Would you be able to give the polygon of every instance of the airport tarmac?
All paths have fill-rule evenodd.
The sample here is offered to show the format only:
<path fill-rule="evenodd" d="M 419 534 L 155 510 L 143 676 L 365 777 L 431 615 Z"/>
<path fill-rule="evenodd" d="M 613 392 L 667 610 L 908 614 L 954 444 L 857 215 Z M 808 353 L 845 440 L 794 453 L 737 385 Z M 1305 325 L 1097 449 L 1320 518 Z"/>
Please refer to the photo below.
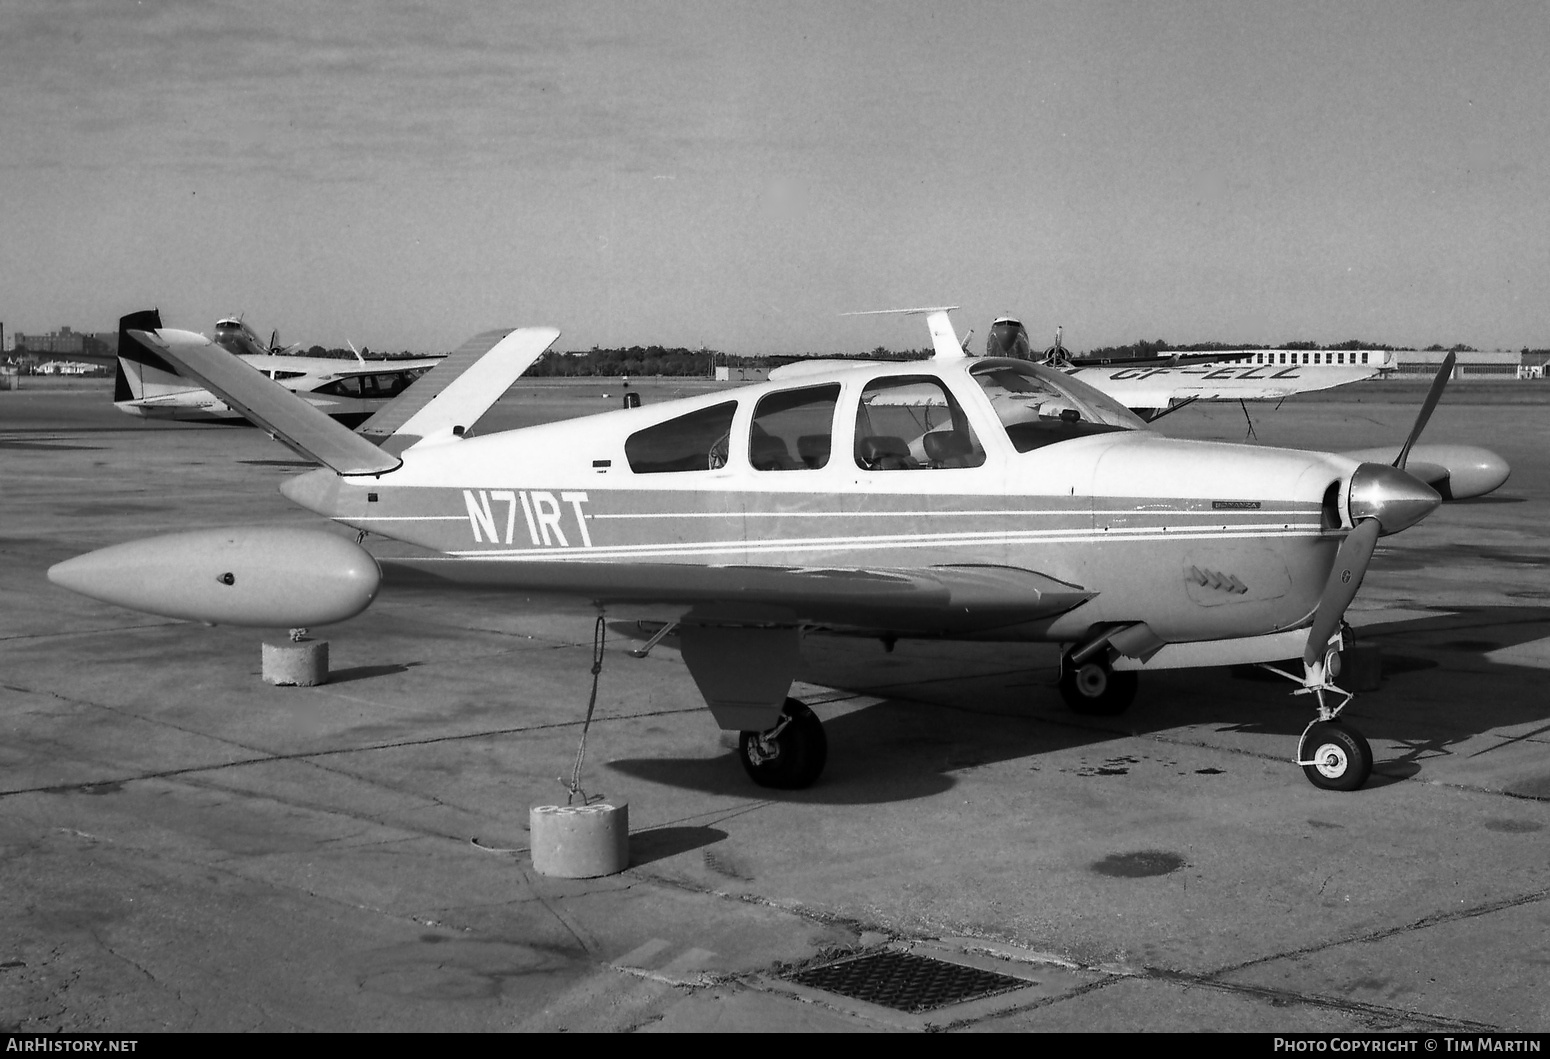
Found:
<path fill-rule="evenodd" d="M 1178 671 L 1144 676 L 1137 704 L 1119 719 L 1075 717 L 1053 691 L 1053 653 L 1020 647 L 808 638 L 800 687 L 829 732 L 829 769 L 811 790 L 777 794 L 753 787 L 711 721 L 670 639 L 642 660 L 625 653 L 645 634 L 613 614 L 583 775 L 586 791 L 629 804 L 632 862 L 621 875 L 581 882 L 536 875 L 526 851 L 529 807 L 563 800 L 592 684 L 590 615 L 487 593 L 444 597 L 390 586 L 363 616 L 328 630 L 334 679 L 320 688 L 274 688 L 260 680 L 260 632 L 154 619 L 75 596 L 46 582 L 48 565 L 96 547 L 170 530 L 244 523 L 320 524 L 279 497 L 277 483 L 307 466 L 256 429 L 134 423 L 108 405 L 109 383 L 0 395 L 0 1031 L 575 1030 L 1545 1031 L 1550 1028 L 1550 553 L 1545 384 L 1453 386 L 1423 439 L 1488 445 L 1510 460 L 1514 475 L 1495 496 L 1442 507 L 1421 525 L 1383 540 L 1350 617 L 1363 640 L 1383 647 L 1384 683 L 1345 714 L 1373 742 L 1377 773 L 1361 792 L 1320 792 L 1290 763 L 1310 706 L 1260 671 Z M 911 1014 L 794 983 L 789 975 L 855 952 L 905 950 L 1020 980 L 1006 993 Z M 1261 442 L 1352 449 L 1403 439 L 1423 388 L 1367 386 L 1249 409 Z M 616 407 L 618 382 L 520 383 L 487 419 L 501 426 Z M 1174 434 L 1242 440 L 1245 418 L 1236 404 L 1191 407 L 1162 422 Z M 648 404 L 704 383 L 638 382 Z"/>

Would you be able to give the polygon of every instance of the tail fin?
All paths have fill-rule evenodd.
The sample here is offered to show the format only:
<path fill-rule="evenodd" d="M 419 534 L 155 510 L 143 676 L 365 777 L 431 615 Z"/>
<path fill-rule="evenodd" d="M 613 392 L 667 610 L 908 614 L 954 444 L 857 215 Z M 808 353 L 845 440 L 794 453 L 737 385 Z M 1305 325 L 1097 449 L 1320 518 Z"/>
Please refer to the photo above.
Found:
<path fill-rule="evenodd" d="M 169 328 L 151 332 L 132 330 L 130 336 L 177 366 L 183 375 L 193 378 L 256 424 L 302 455 L 328 467 L 342 475 L 380 474 L 396 469 L 402 461 L 378 447 L 199 334 Z"/>
<path fill-rule="evenodd" d="M 142 372 L 144 365 L 175 375 L 177 371 L 159 356 L 132 336 L 131 331 L 156 331 L 162 326 L 158 309 L 133 312 L 120 318 L 119 323 L 114 401 L 121 402 L 140 399 L 145 396 Z"/>
<path fill-rule="evenodd" d="M 358 428 L 361 435 L 379 441 L 386 450 L 398 454 L 425 437 L 440 433 L 451 434 L 472 426 L 502 395 L 509 386 L 556 341 L 560 332 L 551 326 L 487 331 L 471 338 Z"/>

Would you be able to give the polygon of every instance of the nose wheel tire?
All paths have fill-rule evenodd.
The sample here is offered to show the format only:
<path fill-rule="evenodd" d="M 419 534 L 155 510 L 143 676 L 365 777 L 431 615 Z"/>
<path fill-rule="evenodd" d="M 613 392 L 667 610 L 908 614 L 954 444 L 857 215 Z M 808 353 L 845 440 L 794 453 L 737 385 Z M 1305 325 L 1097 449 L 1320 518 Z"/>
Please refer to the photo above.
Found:
<path fill-rule="evenodd" d="M 1352 791 L 1361 788 L 1371 775 L 1373 760 L 1370 745 L 1360 733 L 1337 721 L 1315 723 L 1305 733 L 1299 755 L 1306 776 L 1313 785 L 1325 790 Z"/>
<path fill-rule="evenodd" d="M 1131 672 L 1117 672 L 1102 662 L 1092 661 L 1073 666 L 1068 660 L 1062 666 L 1059 690 L 1068 707 L 1077 714 L 1093 716 L 1115 716 L 1124 712 L 1134 700 L 1138 685 L 1137 673 Z"/>
<path fill-rule="evenodd" d="M 822 724 L 812 710 L 798 700 L 788 698 L 783 706 L 781 722 L 768 732 L 741 732 L 739 742 L 739 757 L 747 774 L 759 786 L 777 789 L 802 789 L 811 785 L 823 771 L 827 755 L 827 740 Z"/>

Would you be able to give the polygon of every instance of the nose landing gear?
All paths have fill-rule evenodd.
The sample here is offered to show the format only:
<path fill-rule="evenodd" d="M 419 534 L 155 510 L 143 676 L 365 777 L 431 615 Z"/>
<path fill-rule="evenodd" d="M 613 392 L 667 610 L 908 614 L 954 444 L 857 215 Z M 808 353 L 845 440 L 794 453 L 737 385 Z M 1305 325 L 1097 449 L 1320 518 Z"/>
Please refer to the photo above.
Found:
<path fill-rule="evenodd" d="M 1310 782 L 1324 790 L 1351 791 L 1360 788 L 1370 776 L 1373 762 L 1372 751 L 1366 739 L 1357 731 L 1338 721 L 1314 720 L 1305 731 L 1299 745 L 1298 760 Z"/>
<path fill-rule="evenodd" d="M 1299 741 L 1296 764 L 1302 767 L 1308 780 L 1321 790 L 1354 791 L 1363 786 L 1370 777 L 1373 765 L 1373 754 L 1369 743 L 1359 732 L 1338 719 L 1340 713 L 1354 698 L 1354 694 L 1339 687 L 1333 682 L 1341 670 L 1340 651 L 1354 641 L 1350 629 L 1343 621 L 1326 648 L 1322 659 L 1306 665 L 1303 676 L 1298 677 L 1273 665 L 1261 663 L 1261 668 L 1301 684 L 1294 694 L 1316 696 L 1317 716 L 1308 725 Z M 1341 697 L 1338 705 L 1331 706 L 1326 700 L 1327 694 Z"/>

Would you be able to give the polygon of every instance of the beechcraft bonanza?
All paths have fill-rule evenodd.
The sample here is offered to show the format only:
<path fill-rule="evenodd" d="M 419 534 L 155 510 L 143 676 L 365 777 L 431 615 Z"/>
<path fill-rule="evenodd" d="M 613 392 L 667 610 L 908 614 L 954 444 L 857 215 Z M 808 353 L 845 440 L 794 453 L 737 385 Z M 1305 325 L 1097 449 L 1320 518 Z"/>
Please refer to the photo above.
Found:
<path fill-rule="evenodd" d="M 357 352 L 355 362 L 340 359 L 289 355 L 289 347 L 278 347 L 276 333 L 266 345 L 240 318 L 230 317 L 217 321 L 214 341 L 251 367 L 348 427 L 361 424 L 442 359 L 438 357 L 368 361 Z M 156 331 L 161 325 L 158 311 L 152 310 L 124 316 L 120 322 L 114 404 L 122 412 L 146 418 L 202 422 L 242 422 L 244 415 L 205 388 L 192 383 L 153 348 L 134 340 L 135 331 Z"/>
<path fill-rule="evenodd" d="M 124 543 L 61 562 L 48 572 L 52 582 L 110 603 L 187 620 L 280 628 L 341 622 L 366 608 L 385 579 L 414 575 L 446 587 L 567 594 L 609 613 L 675 622 L 684 661 L 718 726 L 738 732 L 741 764 L 757 785 L 801 789 L 819 778 L 828 750 L 818 716 L 789 695 L 805 633 L 821 630 L 883 638 L 954 638 L 1063 645 L 1059 692 L 1076 712 L 1115 715 L 1131 705 L 1141 672 L 1257 662 L 1289 679 L 1314 708 L 1294 758 L 1317 787 L 1350 791 L 1364 784 L 1373 765 L 1369 743 L 1340 717 L 1354 697 L 1335 683 L 1349 631 L 1343 620 L 1381 537 L 1412 527 L 1440 504 L 1438 493 L 1405 471 L 1407 459 L 1447 380 L 1440 373 L 1393 465 L 1316 452 L 1165 438 L 1080 378 L 1025 360 L 966 356 L 944 308 L 923 309 L 936 351 L 932 361 L 867 364 L 474 438 L 459 430 L 479 404 L 491 405 L 506 387 L 460 388 L 461 377 L 417 405 L 412 390 L 378 414 L 393 430 L 379 447 L 192 332 L 137 330 L 133 337 L 322 467 L 283 482 L 284 496 L 349 528 L 425 548 L 421 557 L 380 562 L 352 539 L 322 530 L 266 526 L 196 531 Z M 548 327 L 481 335 L 488 352 L 468 370 L 518 374 L 559 336 Z M 1298 656 L 1300 672 L 1273 664 Z"/>

